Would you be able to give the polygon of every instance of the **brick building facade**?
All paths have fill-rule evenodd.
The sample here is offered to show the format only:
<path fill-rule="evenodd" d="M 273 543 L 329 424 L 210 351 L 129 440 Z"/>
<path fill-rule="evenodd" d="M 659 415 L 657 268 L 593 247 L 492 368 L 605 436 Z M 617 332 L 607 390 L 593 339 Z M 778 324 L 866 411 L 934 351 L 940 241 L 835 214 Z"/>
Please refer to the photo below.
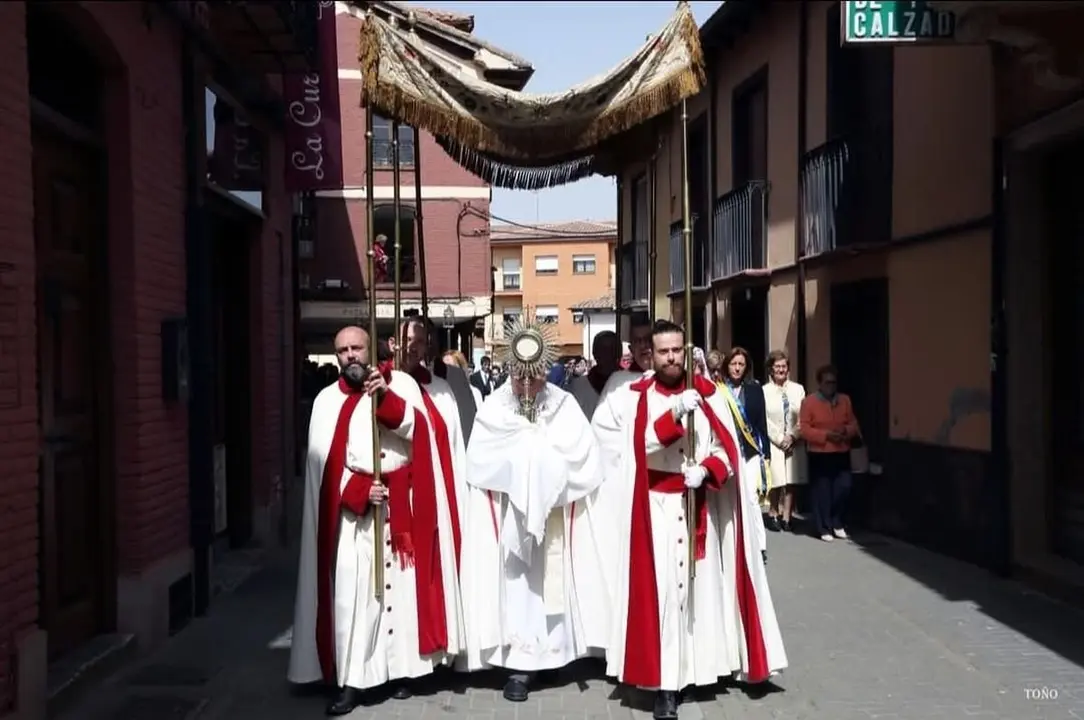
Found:
<path fill-rule="evenodd" d="M 246 9 L 197 3 L 70 2 L 50 4 L 13 2 L 0 5 L 0 165 L 3 169 L 0 213 L 0 464 L 6 469 L 0 487 L 0 717 L 44 718 L 47 668 L 89 644 L 111 636 L 122 646 L 152 647 L 207 607 L 213 545 L 240 545 L 270 535 L 272 498 L 287 455 L 284 428 L 293 422 L 292 389 L 293 299 L 290 285 L 292 204 L 283 186 L 282 144 L 269 112 L 245 111 L 255 86 L 272 100 L 276 94 L 260 67 L 244 92 L 234 90 L 238 69 L 258 61 L 232 35 Z M 206 106 L 228 102 L 237 118 L 246 115 L 261 143 L 258 195 L 237 195 L 208 181 L 207 126 L 227 115 Z M 215 523 L 214 445 L 224 444 L 218 429 L 241 417 L 249 443 L 229 442 L 228 482 L 216 492 L 230 501 L 227 528 Z M 260 352 L 237 354 L 223 338 L 241 332 Z M 262 14 L 254 25 L 281 31 L 289 19 Z"/>
<path fill-rule="evenodd" d="M 417 239 L 415 171 L 421 173 L 421 218 L 426 266 L 425 277 L 430 304 L 429 315 L 437 325 L 454 322 L 454 339 L 468 354 L 478 321 L 490 313 L 492 282 L 489 247 L 490 186 L 457 164 L 428 133 L 419 133 L 420 146 L 415 149 L 413 130 L 405 126 L 399 131 L 403 310 L 420 311 L 421 273 Z M 358 65 L 358 39 L 364 12 L 351 3 L 336 3 L 342 124 L 344 189 L 318 192 L 314 207 L 316 230 L 313 243 L 299 259 L 302 330 L 307 351 L 328 352 L 335 329 L 367 313 L 364 273 L 366 258 L 366 109 L 360 106 L 362 82 Z M 415 30 L 423 40 L 441 48 L 463 63 L 465 68 L 508 88 L 521 89 L 533 73 L 530 64 L 473 36 L 473 18 L 416 8 Z M 375 233 L 387 235 L 389 255 L 395 226 L 393 203 L 394 186 L 390 147 L 392 124 L 380 116 L 374 117 Z M 391 276 L 377 283 L 378 313 L 389 329 L 393 322 Z M 405 24 L 409 21 L 401 7 L 391 3 L 369 3 L 374 12 Z"/>

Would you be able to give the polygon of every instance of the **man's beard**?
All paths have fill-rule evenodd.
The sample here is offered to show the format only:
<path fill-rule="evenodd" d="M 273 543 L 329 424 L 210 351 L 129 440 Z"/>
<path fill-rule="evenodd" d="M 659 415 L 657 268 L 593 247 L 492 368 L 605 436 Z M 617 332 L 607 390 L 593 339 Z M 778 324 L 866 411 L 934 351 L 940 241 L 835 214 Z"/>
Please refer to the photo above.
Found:
<path fill-rule="evenodd" d="M 679 365 L 663 365 L 655 368 L 655 375 L 664 386 L 674 386 L 680 382 L 684 375 L 684 368 Z"/>
<path fill-rule="evenodd" d="M 341 369 L 341 375 L 346 383 L 352 388 L 359 389 L 362 387 L 370 372 L 368 366 L 358 362 L 349 362 Z"/>

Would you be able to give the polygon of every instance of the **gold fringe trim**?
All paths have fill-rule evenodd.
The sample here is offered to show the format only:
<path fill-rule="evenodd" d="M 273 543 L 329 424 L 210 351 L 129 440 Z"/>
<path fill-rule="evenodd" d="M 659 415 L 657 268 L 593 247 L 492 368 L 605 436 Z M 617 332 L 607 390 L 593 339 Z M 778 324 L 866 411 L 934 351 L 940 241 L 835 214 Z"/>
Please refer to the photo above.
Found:
<path fill-rule="evenodd" d="M 465 167 L 494 185 L 516 189 L 539 189 L 568 183 L 596 172 L 594 157 L 604 143 L 672 109 L 682 101 L 700 92 L 706 83 L 703 52 L 696 23 L 687 5 L 683 3 L 676 31 L 689 56 L 691 63 L 645 92 L 638 93 L 625 102 L 586 122 L 554 127 L 539 128 L 535 131 L 517 129 L 514 135 L 494 129 L 472 116 L 465 116 L 444 106 L 405 92 L 396 85 L 380 83 L 379 62 L 382 51 L 380 32 L 376 22 L 364 22 L 360 34 L 358 58 L 363 82 L 362 104 L 369 104 L 404 123 L 421 128 L 437 136 L 446 150 Z"/>

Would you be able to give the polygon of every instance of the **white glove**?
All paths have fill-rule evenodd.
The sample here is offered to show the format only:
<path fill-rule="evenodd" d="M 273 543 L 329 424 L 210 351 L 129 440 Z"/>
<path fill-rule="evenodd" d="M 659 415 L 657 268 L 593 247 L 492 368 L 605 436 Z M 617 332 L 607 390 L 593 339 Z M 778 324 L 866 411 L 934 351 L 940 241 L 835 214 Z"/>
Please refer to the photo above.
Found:
<path fill-rule="evenodd" d="M 695 390 L 690 389 L 682 392 L 678 398 L 674 410 L 675 416 L 680 417 L 696 410 L 701 405 L 701 395 Z"/>
<path fill-rule="evenodd" d="M 696 489 L 700 488 L 706 478 L 708 471 L 701 464 L 687 466 L 683 471 L 684 477 L 684 483 L 687 488 L 692 489 Z"/>

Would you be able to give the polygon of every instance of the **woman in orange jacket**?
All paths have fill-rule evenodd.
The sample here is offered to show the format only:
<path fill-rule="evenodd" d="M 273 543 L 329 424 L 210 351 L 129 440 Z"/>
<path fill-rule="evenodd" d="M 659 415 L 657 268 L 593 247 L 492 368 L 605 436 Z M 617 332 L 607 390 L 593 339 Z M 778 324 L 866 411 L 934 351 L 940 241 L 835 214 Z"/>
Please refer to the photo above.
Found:
<path fill-rule="evenodd" d="M 829 542 L 836 538 L 846 538 L 844 519 L 852 482 L 850 452 L 853 442 L 860 437 L 860 429 L 849 396 L 837 392 L 838 373 L 832 365 L 819 368 L 816 375 L 819 388 L 816 393 L 806 396 L 802 403 L 799 418 L 799 431 L 806 445 L 810 483 L 810 495 L 815 532 L 824 541 Z"/>

